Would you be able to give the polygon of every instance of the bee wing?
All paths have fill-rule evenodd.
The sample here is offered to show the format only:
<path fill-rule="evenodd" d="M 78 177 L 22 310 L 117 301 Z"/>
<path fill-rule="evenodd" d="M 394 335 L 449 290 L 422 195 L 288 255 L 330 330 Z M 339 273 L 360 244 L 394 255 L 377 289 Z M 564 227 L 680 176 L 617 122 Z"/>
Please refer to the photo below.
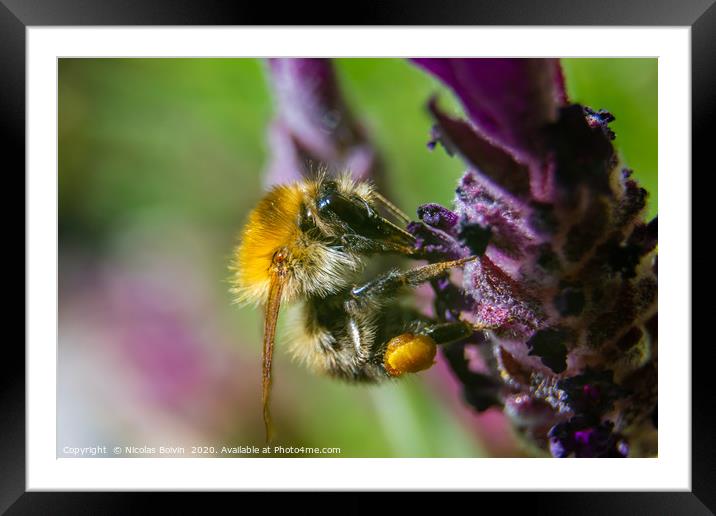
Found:
<path fill-rule="evenodd" d="M 263 340 L 262 369 L 262 392 L 263 414 L 266 436 L 266 442 L 270 441 L 271 435 L 270 400 L 272 360 L 276 328 L 281 298 L 284 282 L 282 276 L 278 274 L 272 274 L 268 297 L 265 309 Z"/>

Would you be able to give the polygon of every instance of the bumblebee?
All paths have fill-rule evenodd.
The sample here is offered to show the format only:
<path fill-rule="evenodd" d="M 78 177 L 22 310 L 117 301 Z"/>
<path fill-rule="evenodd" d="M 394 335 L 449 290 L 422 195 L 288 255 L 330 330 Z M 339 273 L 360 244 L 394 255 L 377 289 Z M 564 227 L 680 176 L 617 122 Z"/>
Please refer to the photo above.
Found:
<path fill-rule="evenodd" d="M 320 173 L 316 178 L 273 187 L 250 213 L 233 256 L 232 289 L 239 303 L 253 303 L 264 307 L 262 383 L 263 416 L 268 440 L 270 432 L 269 405 L 273 348 L 279 309 L 283 303 L 298 304 L 299 323 L 292 325 L 295 333 L 290 343 L 292 354 L 317 372 L 354 382 L 377 382 L 426 369 L 433 365 L 437 345 L 456 341 L 472 334 L 474 328 L 466 322 L 438 323 L 399 302 L 400 292 L 443 275 L 473 258 L 424 265 L 404 271 L 391 270 L 367 281 L 361 281 L 369 256 L 389 253 L 418 258 L 413 236 L 402 227 L 409 221 L 408 217 L 375 190 L 371 183 L 354 181 L 348 174 L 332 178 Z"/>

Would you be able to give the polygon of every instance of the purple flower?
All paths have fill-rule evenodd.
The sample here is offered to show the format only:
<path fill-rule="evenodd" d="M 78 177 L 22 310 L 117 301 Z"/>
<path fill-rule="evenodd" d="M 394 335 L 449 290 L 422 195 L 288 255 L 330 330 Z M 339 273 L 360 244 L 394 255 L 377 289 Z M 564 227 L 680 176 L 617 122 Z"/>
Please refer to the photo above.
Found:
<path fill-rule="evenodd" d="M 417 248 L 431 262 L 475 255 L 480 257 L 465 268 L 462 285 L 434 284 L 436 313 L 446 321 L 462 317 L 483 329 L 475 337 L 444 350 L 456 375 L 464 385 L 467 400 L 478 410 L 499 404 L 525 438 L 556 456 L 627 456 L 629 446 L 645 455 L 656 453 L 640 442 L 655 431 L 651 418 L 656 408 L 657 285 L 656 266 L 657 222 L 642 219 L 647 194 L 620 164 L 612 143 L 615 135 L 608 126 L 614 115 L 567 102 L 559 61 L 552 59 L 415 59 L 416 64 L 441 79 L 461 100 L 469 121 L 445 115 L 434 98 L 427 105 L 435 121 L 430 148 L 440 143 L 450 155 L 458 155 L 469 167 L 458 186 L 453 210 L 433 204 L 425 205 L 418 212 L 420 220 L 408 228 L 417 238 Z M 466 375 L 465 345 L 479 345 L 492 368 L 492 375 L 477 381 Z"/>
<path fill-rule="evenodd" d="M 562 458 L 572 456 L 580 458 L 585 457 L 603 457 L 620 458 L 627 457 L 629 453 L 629 446 L 621 437 L 613 432 L 614 424 L 608 421 L 603 423 L 592 423 L 582 418 L 576 417 L 567 422 L 555 425 L 549 432 L 549 439 L 550 451 L 554 457 Z"/>
<path fill-rule="evenodd" d="M 609 123 L 615 119 L 611 113 L 569 102 L 558 59 L 414 59 L 414 63 L 444 82 L 462 103 L 467 120 L 444 113 L 435 97 L 427 106 L 434 120 L 427 148 L 433 150 L 438 146 L 467 163 L 467 170 L 457 185 L 455 203 L 451 209 L 432 203 L 418 208 L 418 220 L 408 224 L 419 256 L 433 262 L 476 256 L 455 284 L 448 277 L 432 281 L 435 316 L 444 321 L 470 320 L 477 330 L 471 337 L 443 348 L 443 356 L 461 386 L 464 400 L 478 411 L 498 406 L 528 442 L 558 457 L 616 457 L 654 455 L 657 371 L 657 220 L 643 220 L 647 193 L 619 163 Z M 278 108 L 270 131 L 271 161 L 266 174 L 268 184 L 299 179 L 324 166 L 330 173 L 349 169 L 357 179 L 381 180 L 380 163 L 370 141 L 344 102 L 331 61 L 322 59 L 270 59 L 268 69 Z M 476 354 L 484 367 L 472 367 Z"/>
<path fill-rule="evenodd" d="M 266 173 L 267 184 L 284 183 L 300 179 L 319 167 L 328 167 L 329 172 L 348 170 L 358 179 L 376 179 L 380 166 L 377 156 L 363 130 L 353 117 L 342 97 L 332 63 L 329 59 L 269 59 L 268 64 L 269 77 L 277 105 L 277 115 L 269 131 L 269 143 L 271 150 L 271 160 Z"/>
<path fill-rule="evenodd" d="M 417 64 L 439 78 L 455 92 L 481 135 L 462 147 L 458 141 L 452 142 L 459 148 L 470 149 L 472 155 L 487 154 L 486 160 L 493 162 L 495 173 L 505 174 L 509 153 L 518 162 L 529 168 L 533 192 L 538 199 L 549 200 L 551 173 L 547 166 L 549 147 L 548 136 L 542 129 L 557 120 L 559 107 L 566 101 L 561 70 L 557 59 L 414 59 Z M 441 130 L 457 134 L 457 123 L 451 128 L 441 124 Z"/>

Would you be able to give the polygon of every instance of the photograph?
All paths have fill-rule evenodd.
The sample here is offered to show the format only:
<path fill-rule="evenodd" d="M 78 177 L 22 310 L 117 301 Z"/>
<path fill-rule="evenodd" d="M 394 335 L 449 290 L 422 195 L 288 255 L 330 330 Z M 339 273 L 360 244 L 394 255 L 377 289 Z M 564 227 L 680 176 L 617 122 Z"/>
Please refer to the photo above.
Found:
<path fill-rule="evenodd" d="M 58 57 L 57 66 L 58 284 L 56 458 L 95 458 L 658 458 L 658 443 L 658 58 L 546 58 L 362 58 Z"/>

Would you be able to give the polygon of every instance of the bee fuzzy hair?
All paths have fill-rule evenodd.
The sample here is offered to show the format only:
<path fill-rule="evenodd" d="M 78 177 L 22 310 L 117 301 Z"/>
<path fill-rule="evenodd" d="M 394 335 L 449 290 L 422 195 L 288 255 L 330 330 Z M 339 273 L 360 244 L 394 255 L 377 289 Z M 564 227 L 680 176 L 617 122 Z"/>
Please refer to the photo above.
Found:
<path fill-rule="evenodd" d="M 275 186 L 265 195 L 248 217 L 232 260 L 232 291 L 238 304 L 261 304 L 266 301 L 271 283 L 271 270 L 275 253 L 281 249 L 287 253 L 285 282 L 283 288 L 283 301 L 290 301 L 300 296 L 311 295 L 324 296 L 335 292 L 347 284 L 362 265 L 359 257 L 327 245 L 320 240 L 301 230 L 296 223 L 297 216 L 304 205 L 315 199 L 326 176 L 321 171 L 319 179 Z M 372 188 L 369 184 L 354 182 L 347 174 L 337 177 L 339 190 L 359 195 L 371 196 Z"/>

